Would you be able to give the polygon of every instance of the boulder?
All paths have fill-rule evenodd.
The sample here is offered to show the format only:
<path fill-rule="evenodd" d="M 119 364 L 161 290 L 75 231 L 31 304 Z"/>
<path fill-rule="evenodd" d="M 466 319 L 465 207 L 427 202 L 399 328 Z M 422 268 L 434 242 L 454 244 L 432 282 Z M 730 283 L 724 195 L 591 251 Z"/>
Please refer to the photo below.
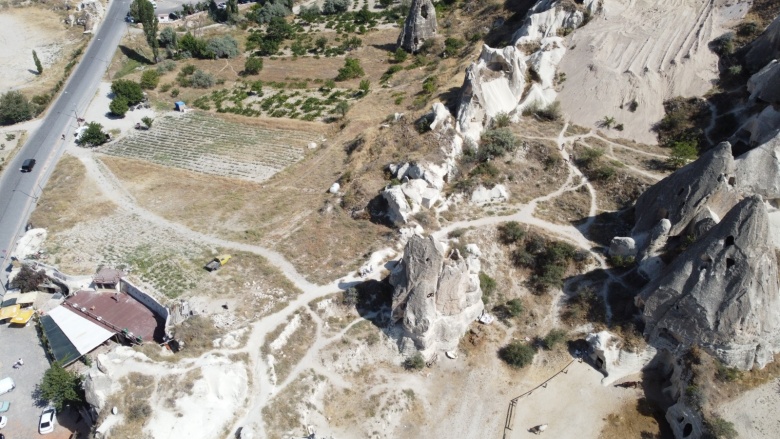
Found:
<path fill-rule="evenodd" d="M 508 201 L 509 197 L 508 191 L 504 185 L 498 184 L 492 188 L 488 189 L 481 185 L 476 188 L 472 193 L 470 200 L 472 204 L 479 206 L 495 202 L 503 202 Z"/>
<path fill-rule="evenodd" d="M 710 150 L 695 161 L 681 168 L 648 189 L 638 198 L 635 205 L 636 221 L 632 234 L 637 240 L 640 235 L 645 235 L 662 219 L 668 219 L 670 224 L 669 236 L 678 236 L 687 228 L 694 217 L 702 210 L 708 208 L 718 216 L 722 216 L 734 206 L 740 197 L 735 187 L 736 182 L 734 161 L 729 142 L 723 142 Z"/>
<path fill-rule="evenodd" d="M 636 244 L 633 238 L 629 237 L 614 237 L 611 241 L 609 249 L 609 255 L 615 257 L 613 256 L 625 257 L 629 256 L 631 257 L 635 257 L 637 252 Z"/>
<path fill-rule="evenodd" d="M 412 214 L 412 210 L 407 201 L 402 189 L 398 184 L 394 186 L 391 186 L 382 191 L 382 195 L 388 204 L 388 208 L 385 214 L 389 221 L 395 224 L 406 224 L 408 216 Z"/>
<path fill-rule="evenodd" d="M 700 346 L 728 366 L 748 371 L 755 365 L 762 367 L 773 359 L 773 354 L 780 351 L 780 297 L 778 293 L 778 277 L 775 250 L 769 238 L 769 218 L 764 204 L 759 196 L 751 196 L 741 201 L 728 212 L 719 223 L 670 263 L 660 276 L 644 287 L 637 297 L 637 305 L 642 309 L 646 339 L 656 348 L 677 352 L 695 345 Z"/>
<path fill-rule="evenodd" d="M 106 374 L 102 372 L 96 367 L 89 368 L 83 379 L 83 386 L 86 402 L 92 406 L 98 413 L 102 411 L 104 407 L 108 396 L 114 392 L 114 387 L 119 387 L 118 385 L 114 386 L 113 380 Z"/>
<path fill-rule="evenodd" d="M 334 182 L 330 187 L 328 191 L 329 193 L 334 194 L 338 193 L 338 192 L 340 189 L 340 185 L 338 182 Z"/>
<path fill-rule="evenodd" d="M 776 104 L 780 103 L 780 87 L 777 86 L 780 84 L 780 62 L 773 60 L 749 79 L 747 85 L 747 90 L 751 93 L 750 98 L 752 100 L 758 99 L 771 104 Z"/>
<path fill-rule="evenodd" d="M 477 259 L 472 255 L 464 257 L 455 249 L 446 258 L 443 247 L 432 237 L 425 238 L 419 235 L 413 235 L 406 244 L 403 258 L 391 272 L 389 280 L 394 289 L 391 310 L 391 317 L 394 322 L 400 322 L 406 336 L 413 341 L 417 349 L 424 351 L 448 351 L 456 348 L 460 338 L 465 332 L 469 324 L 479 316 L 484 308 L 481 298 L 482 292 L 479 286 Z"/>
<path fill-rule="evenodd" d="M 621 339 L 607 331 L 602 331 L 598 333 L 591 333 L 586 336 L 586 340 L 590 347 L 590 353 L 591 359 L 598 369 L 605 374 L 601 384 L 607 386 L 624 377 L 635 374 L 641 371 L 651 363 L 657 351 L 651 346 L 647 346 L 640 351 L 634 352 L 623 348 L 623 343 Z"/>
<path fill-rule="evenodd" d="M 465 136 L 475 141 L 479 138 L 482 129 L 487 120 L 494 117 L 500 113 L 510 113 L 515 110 L 522 96 L 525 86 L 527 68 L 522 51 L 513 46 L 509 46 L 502 49 L 494 49 L 484 44 L 479 60 L 468 67 L 461 91 L 461 100 L 458 109 L 456 127 Z"/>
<path fill-rule="evenodd" d="M 752 71 L 757 71 L 765 66 L 773 60 L 780 58 L 780 15 L 765 29 L 763 33 L 750 44 L 744 58 L 748 67 Z"/>
<path fill-rule="evenodd" d="M 436 131 L 440 129 L 444 130 L 451 127 L 452 116 L 447 108 L 442 103 L 438 102 L 433 104 L 431 112 L 426 116 L 428 120 L 432 121 L 429 126 L 432 131 Z"/>
<path fill-rule="evenodd" d="M 677 403 L 668 408 L 665 417 L 674 435 L 675 439 L 701 439 L 703 432 L 703 426 L 701 417 L 698 411 L 689 407 L 679 400 Z"/>
<path fill-rule="evenodd" d="M 407 17 L 398 39 L 397 45 L 408 52 L 415 53 L 419 51 L 425 41 L 435 37 L 437 33 L 436 11 L 431 0 L 412 0 L 409 13 Z"/>

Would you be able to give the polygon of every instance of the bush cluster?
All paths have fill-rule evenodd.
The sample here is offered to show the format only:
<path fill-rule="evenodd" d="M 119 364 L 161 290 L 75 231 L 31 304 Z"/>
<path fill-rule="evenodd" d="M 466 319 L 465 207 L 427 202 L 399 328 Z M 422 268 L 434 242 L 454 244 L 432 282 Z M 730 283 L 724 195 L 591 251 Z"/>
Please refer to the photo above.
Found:
<path fill-rule="evenodd" d="M 532 363 L 536 352 L 533 347 L 525 343 L 519 341 L 515 341 L 503 347 L 499 351 L 499 357 L 509 365 L 515 368 L 522 368 Z"/>
<path fill-rule="evenodd" d="M 530 282 L 539 292 L 545 292 L 552 288 L 560 288 L 563 283 L 563 279 L 570 264 L 586 257 L 576 251 L 575 247 L 565 242 L 549 240 L 537 234 L 531 234 L 522 239 L 512 253 L 512 259 L 516 266 L 530 269 L 533 273 Z"/>

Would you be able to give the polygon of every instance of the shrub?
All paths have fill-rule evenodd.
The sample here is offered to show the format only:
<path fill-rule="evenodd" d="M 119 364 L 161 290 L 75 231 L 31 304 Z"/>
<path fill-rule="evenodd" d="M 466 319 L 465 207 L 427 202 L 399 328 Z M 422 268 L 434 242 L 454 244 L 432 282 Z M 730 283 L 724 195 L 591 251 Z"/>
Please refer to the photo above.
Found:
<path fill-rule="evenodd" d="M 180 71 L 181 75 L 187 76 L 191 75 L 196 71 L 196 67 L 195 66 L 191 64 L 186 64 L 188 65 L 183 66 Z"/>
<path fill-rule="evenodd" d="M 34 105 L 30 103 L 28 99 L 19 91 L 9 91 L 0 96 L 0 125 L 10 125 L 31 119 L 35 114 L 35 110 Z"/>
<path fill-rule="evenodd" d="M 350 2 L 349 0 L 325 0 L 322 7 L 322 14 L 327 15 L 333 15 L 341 13 L 346 12 L 349 6 Z"/>
<path fill-rule="evenodd" d="M 370 80 L 366 79 L 361 81 L 359 85 L 359 90 L 361 91 L 362 95 L 367 95 L 370 90 Z"/>
<path fill-rule="evenodd" d="M 679 168 L 691 161 L 696 159 L 698 155 L 697 141 L 688 140 L 690 141 L 677 141 L 672 144 L 672 150 L 667 162 L 669 166 L 675 169 Z"/>
<path fill-rule="evenodd" d="M 259 9 L 254 10 L 251 16 L 248 16 L 259 24 L 267 23 L 274 19 L 282 18 L 292 13 L 291 10 L 282 1 L 267 2 Z"/>
<path fill-rule="evenodd" d="M 636 262 L 634 256 L 629 256 L 613 255 L 615 256 L 610 256 L 609 261 L 612 266 L 618 268 L 629 268 L 633 266 Z"/>
<path fill-rule="evenodd" d="M 172 60 L 168 59 L 158 63 L 157 68 L 158 73 L 162 74 L 166 72 L 170 72 L 176 69 L 176 62 Z"/>
<path fill-rule="evenodd" d="M 509 365 L 515 368 L 521 368 L 531 364 L 535 355 L 535 351 L 533 347 L 527 344 L 518 341 L 514 341 L 508 345 L 503 347 L 499 351 L 499 357 Z"/>
<path fill-rule="evenodd" d="M 156 88 L 159 83 L 160 78 L 160 74 L 155 70 L 146 70 L 142 73 L 140 85 L 142 89 L 152 90 Z"/>
<path fill-rule="evenodd" d="M 403 49 L 399 47 L 393 54 L 393 58 L 396 63 L 402 63 L 406 61 L 408 57 L 408 53 Z"/>
<path fill-rule="evenodd" d="M 147 128 L 148 130 L 152 126 L 154 119 L 151 118 L 147 116 L 142 118 L 142 121 Z"/>
<path fill-rule="evenodd" d="M 484 298 L 489 297 L 493 294 L 496 288 L 497 284 L 495 280 L 487 274 L 481 271 L 480 271 L 479 275 L 480 287 L 483 293 L 483 298 Z M 483 299 L 483 303 L 485 300 Z"/>
<path fill-rule="evenodd" d="M 722 363 L 718 362 L 716 374 L 716 378 L 721 381 L 726 382 L 733 382 L 738 380 L 742 377 L 742 373 L 739 369 L 726 366 Z"/>
<path fill-rule="evenodd" d="M 509 245 L 522 240 L 525 235 L 525 231 L 520 223 L 515 221 L 511 221 L 502 224 L 498 226 L 499 240 L 504 244 Z"/>
<path fill-rule="evenodd" d="M 262 70 L 263 66 L 263 60 L 258 57 L 250 57 L 245 60 L 244 73 L 252 75 L 258 74 Z"/>
<path fill-rule="evenodd" d="M 728 32 L 713 40 L 710 44 L 711 49 L 720 56 L 727 56 L 733 54 L 735 49 L 734 42 L 734 36 L 735 36 L 733 32 Z"/>
<path fill-rule="evenodd" d="M 191 86 L 197 88 L 209 88 L 213 86 L 216 82 L 214 76 L 209 73 L 204 72 L 198 69 L 192 76 L 190 82 Z"/>
<path fill-rule="evenodd" d="M 460 39 L 451 37 L 446 39 L 444 43 L 445 47 L 443 55 L 445 57 L 451 57 L 456 55 L 459 50 L 465 46 L 465 41 Z"/>
<path fill-rule="evenodd" d="M 511 131 L 506 128 L 499 128 L 497 129 L 491 129 L 484 132 L 480 140 L 480 146 L 478 152 L 478 160 L 484 162 L 494 158 L 502 157 L 506 152 L 513 152 L 516 148 L 518 143 L 518 139 Z"/>
<path fill-rule="evenodd" d="M 429 95 L 433 94 L 436 90 L 438 86 L 438 82 L 436 76 L 431 76 L 426 78 L 423 82 L 422 89 L 425 94 Z"/>
<path fill-rule="evenodd" d="M 171 27 L 166 27 L 159 33 L 159 37 L 160 43 L 163 47 L 167 48 L 176 49 L 178 45 L 178 36 L 175 30 Z"/>
<path fill-rule="evenodd" d="M 90 122 L 87 127 L 87 128 L 78 139 L 78 144 L 86 146 L 98 146 L 104 144 L 107 140 L 107 134 L 103 130 L 102 125 L 96 122 Z"/>
<path fill-rule="evenodd" d="M 355 287 L 351 287 L 342 292 L 342 304 L 349 307 L 355 306 L 358 302 L 359 296 L 358 291 Z"/>
<path fill-rule="evenodd" d="M 211 38 L 208 42 L 206 47 L 209 53 L 211 53 L 214 58 L 235 58 L 240 52 L 237 41 L 231 36 L 226 35 L 224 36 Z"/>
<path fill-rule="evenodd" d="M 407 370 L 422 370 L 425 366 L 425 362 L 423 357 L 421 353 L 418 352 L 413 355 L 405 359 L 403 363 L 403 367 Z"/>
<path fill-rule="evenodd" d="M 39 285 L 46 283 L 49 280 L 43 270 L 36 271 L 25 265 L 23 265 L 20 271 L 9 285 L 13 288 L 19 288 L 23 294 L 24 293 L 38 290 Z"/>
<path fill-rule="evenodd" d="M 521 300 L 516 298 L 510 300 L 506 303 L 505 307 L 507 314 L 511 317 L 517 317 L 523 313 L 524 308 Z"/>
<path fill-rule="evenodd" d="M 553 350 L 557 345 L 566 340 L 567 334 L 566 330 L 558 329 L 551 329 L 548 333 L 542 340 L 544 348 L 547 350 Z"/>
<path fill-rule="evenodd" d="M 344 66 L 340 69 L 339 69 L 337 77 L 334 79 L 337 81 L 343 81 L 347 80 L 361 77 L 365 75 L 364 71 L 360 64 L 359 60 L 354 58 L 346 58 Z"/>
<path fill-rule="evenodd" d="M 129 106 L 126 98 L 119 96 L 117 96 L 110 102 L 109 109 L 112 114 L 119 117 L 124 117 L 128 110 L 129 110 Z"/>
<path fill-rule="evenodd" d="M 115 96 L 116 97 L 122 97 L 126 99 L 129 106 L 135 105 L 141 102 L 144 98 L 142 89 L 140 84 L 130 80 L 119 79 L 112 83 L 111 89 Z"/>
<path fill-rule="evenodd" d="M 736 439 L 738 435 L 735 429 L 734 424 L 718 416 L 713 416 L 713 417 L 705 421 L 705 429 L 716 439 Z"/>
<path fill-rule="evenodd" d="M 500 112 L 493 118 L 492 123 L 492 128 L 503 128 L 508 127 L 511 122 L 511 117 L 505 112 Z"/>

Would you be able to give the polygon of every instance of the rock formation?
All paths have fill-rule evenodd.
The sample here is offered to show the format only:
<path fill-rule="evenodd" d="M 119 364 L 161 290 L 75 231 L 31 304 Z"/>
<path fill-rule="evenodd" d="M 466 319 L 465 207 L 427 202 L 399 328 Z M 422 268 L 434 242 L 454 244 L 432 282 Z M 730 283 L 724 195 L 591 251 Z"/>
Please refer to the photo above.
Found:
<path fill-rule="evenodd" d="M 479 259 L 473 254 L 463 256 L 456 250 L 452 250 L 445 258 L 444 249 L 433 238 L 416 235 L 411 237 L 406 245 L 403 258 L 390 275 L 390 283 L 394 288 L 391 315 L 393 321 L 401 323 L 407 337 L 411 339 L 419 350 L 425 351 L 452 350 L 456 348 L 460 338 L 465 332 L 469 324 L 479 316 L 484 308 L 481 298 L 482 292 L 479 286 L 478 274 L 480 269 Z"/>
<path fill-rule="evenodd" d="M 437 30 L 436 12 L 431 0 L 412 0 L 409 14 L 402 29 L 397 42 L 398 46 L 408 52 L 415 53 L 419 51 L 425 41 L 436 36 Z"/>
<path fill-rule="evenodd" d="M 520 100 L 524 91 L 527 67 L 523 58 L 523 52 L 512 45 L 501 49 L 494 49 L 484 44 L 479 60 L 468 67 L 461 91 L 461 97 L 457 117 L 457 128 L 465 136 L 477 141 L 484 125 L 499 113 L 509 113 L 514 111 Z"/>
<path fill-rule="evenodd" d="M 761 195 L 765 200 L 780 200 L 780 134 L 759 147 L 755 148 L 740 156 L 735 160 L 736 180 L 740 189 L 746 193 Z"/>
<path fill-rule="evenodd" d="M 725 142 L 718 145 L 695 161 L 678 170 L 644 192 L 635 203 L 636 221 L 632 234 L 638 241 L 656 226 L 661 219 L 668 219 L 671 224 L 669 236 L 677 236 L 683 233 L 700 211 L 709 208 L 717 217 L 722 217 L 738 201 L 738 194 L 734 187 L 736 183 L 734 162 L 730 144 Z"/>
<path fill-rule="evenodd" d="M 764 102 L 772 104 L 776 104 L 780 103 L 780 87 L 777 86 L 780 84 L 780 62 L 773 60 L 749 79 L 746 87 L 751 94 L 751 100 L 759 99 Z"/>
<path fill-rule="evenodd" d="M 759 196 L 751 196 L 741 201 L 714 227 L 673 261 L 658 278 L 646 286 L 637 297 L 637 304 L 642 308 L 645 322 L 645 335 L 654 347 L 677 352 L 694 345 L 700 346 L 729 366 L 747 370 L 756 365 L 762 367 L 771 361 L 774 353 L 780 351 L 780 297 L 778 293 L 777 263 L 773 246 L 769 239 L 769 218 L 763 202 Z"/>
<path fill-rule="evenodd" d="M 444 187 L 445 177 L 448 171 L 446 166 L 441 166 L 430 163 L 417 164 L 413 163 L 404 163 L 399 165 L 393 164 L 388 165 L 387 170 L 402 184 L 390 185 L 381 192 L 387 203 L 386 217 L 395 224 L 406 224 L 410 215 L 417 213 L 423 208 L 430 209 L 441 199 L 441 191 Z"/>
<path fill-rule="evenodd" d="M 586 340 L 590 347 L 590 354 L 593 362 L 606 376 L 602 380 L 602 384 L 606 386 L 622 378 L 639 372 L 651 363 L 656 353 L 656 349 L 651 346 L 647 346 L 639 352 L 634 352 L 624 349 L 622 341 L 616 336 L 607 331 L 602 331 L 598 333 L 591 333 L 586 336 Z"/>
<path fill-rule="evenodd" d="M 747 65 L 752 71 L 756 71 L 767 65 L 770 61 L 780 58 L 780 15 L 772 22 L 760 36 L 749 45 L 749 49 L 745 55 L 745 60 Z"/>

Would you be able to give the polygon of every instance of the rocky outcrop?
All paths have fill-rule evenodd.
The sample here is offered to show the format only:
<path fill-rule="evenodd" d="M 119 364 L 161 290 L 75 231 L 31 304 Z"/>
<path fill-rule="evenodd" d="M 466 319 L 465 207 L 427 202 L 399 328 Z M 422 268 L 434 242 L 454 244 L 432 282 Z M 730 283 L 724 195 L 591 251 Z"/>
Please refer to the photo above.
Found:
<path fill-rule="evenodd" d="M 743 192 L 760 195 L 769 200 L 780 200 L 780 134 L 759 147 L 755 148 L 740 156 L 735 160 L 736 178 L 738 186 Z"/>
<path fill-rule="evenodd" d="M 479 60 L 468 67 L 461 91 L 461 100 L 458 111 L 456 128 L 465 136 L 477 141 L 485 124 L 499 113 L 509 113 L 515 110 L 522 96 L 524 88 L 527 68 L 522 51 L 513 46 L 509 46 L 502 49 L 494 49 L 484 44 Z"/>
<path fill-rule="evenodd" d="M 777 263 L 773 246 L 769 239 L 769 220 L 765 206 L 760 197 L 752 196 L 741 201 L 714 227 L 673 261 L 658 278 L 646 286 L 637 297 L 645 322 L 645 335 L 651 345 L 676 353 L 697 344 L 729 366 L 747 370 L 756 365 L 762 367 L 771 361 L 774 353 L 780 351 L 780 297 L 778 293 Z"/>
<path fill-rule="evenodd" d="M 609 255 L 613 257 L 635 257 L 637 252 L 635 240 L 630 237 L 616 237 L 611 240 L 609 250 Z"/>
<path fill-rule="evenodd" d="M 745 55 L 745 61 L 747 65 L 752 71 L 756 71 L 767 65 L 770 61 L 780 58 L 780 16 L 778 16 L 766 29 L 760 36 L 749 45 L 749 49 Z"/>
<path fill-rule="evenodd" d="M 780 103 L 780 87 L 777 86 L 780 84 L 780 62 L 773 60 L 748 80 L 747 89 L 751 93 L 750 98 L 752 100 L 759 99 L 767 103 L 774 104 Z"/>
<path fill-rule="evenodd" d="M 432 238 L 415 235 L 410 238 L 405 248 L 403 259 L 399 262 L 390 275 L 390 283 L 394 288 L 391 312 L 392 320 L 401 324 L 407 337 L 413 341 L 417 349 L 425 351 L 453 350 L 471 322 L 479 316 L 484 308 L 481 298 L 482 292 L 479 286 L 478 274 L 480 269 L 479 259 L 474 255 L 462 255 L 456 250 L 452 250 L 446 257 L 443 247 Z"/>
<path fill-rule="evenodd" d="M 397 42 L 398 46 L 408 52 L 415 53 L 419 51 L 425 41 L 436 36 L 437 30 L 436 12 L 431 0 L 413 0 L 411 4 L 410 10 L 400 34 Z"/>
<path fill-rule="evenodd" d="M 606 375 L 601 384 L 607 386 L 624 377 L 640 372 L 651 363 L 656 353 L 656 349 L 651 346 L 647 346 L 643 349 L 637 352 L 624 349 L 622 340 L 608 331 L 602 331 L 598 333 L 591 333 L 586 336 L 586 340 L 590 348 L 590 354 L 592 362 Z"/>
<path fill-rule="evenodd" d="M 700 413 L 680 401 L 668 408 L 665 417 L 668 423 L 671 428 L 675 438 L 684 439 L 701 439 L 703 432 L 703 425 Z"/>
<path fill-rule="evenodd" d="M 417 164 L 413 163 L 404 163 L 399 165 L 393 164 L 388 165 L 387 170 L 401 183 L 389 186 L 382 191 L 382 195 L 387 203 L 386 217 L 395 224 L 406 224 L 410 216 L 424 209 L 430 209 L 442 199 L 441 192 L 445 183 L 445 177 L 448 172 L 446 166 L 441 166 L 430 163 Z"/>
<path fill-rule="evenodd" d="M 482 206 L 493 203 L 505 202 L 509 200 L 509 193 L 505 186 L 501 184 L 498 184 L 489 189 L 482 185 L 479 185 L 472 193 L 470 199 L 471 204 Z"/>
<path fill-rule="evenodd" d="M 722 216 L 732 208 L 739 198 L 735 186 L 735 169 L 730 144 L 725 142 L 718 145 L 695 161 L 678 170 L 644 192 L 638 199 L 635 205 L 636 221 L 632 234 L 638 241 L 656 226 L 661 219 L 668 219 L 670 223 L 669 236 L 677 236 L 684 232 L 699 212 L 704 209 L 709 209 L 718 216 Z"/>

